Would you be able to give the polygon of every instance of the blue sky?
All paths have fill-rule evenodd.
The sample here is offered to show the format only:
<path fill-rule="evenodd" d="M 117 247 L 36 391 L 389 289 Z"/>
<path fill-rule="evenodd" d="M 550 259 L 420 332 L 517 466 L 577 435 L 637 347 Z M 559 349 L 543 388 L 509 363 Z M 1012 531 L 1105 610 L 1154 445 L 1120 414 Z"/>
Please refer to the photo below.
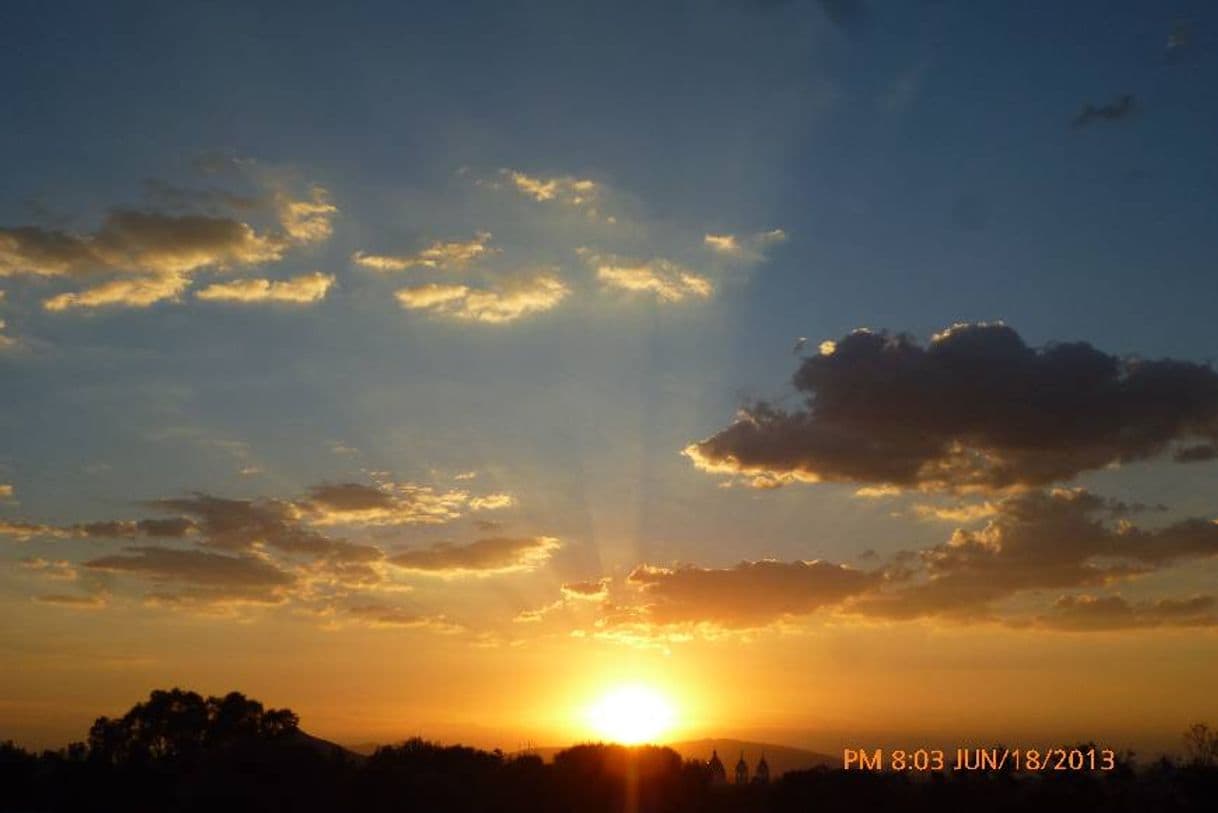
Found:
<path fill-rule="evenodd" d="M 0 228 L 99 235 L 111 210 L 209 215 L 252 224 L 266 257 L 192 266 L 176 292 L 151 303 L 51 309 L 50 298 L 149 267 L 31 274 L 20 256 L 0 278 L 4 399 L 0 407 L 0 519 L 44 528 L 7 551 L 0 592 L 26 613 L 62 613 L 28 601 L 42 589 L 20 563 L 43 557 L 81 568 L 101 543 L 116 552 L 132 540 L 54 539 L 51 527 L 143 516 L 146 502 L 199 492 L 247 500 L 297 500 L 322 482 L 469 491 L 451 523 L 344 523 L 344 536 L 398 552 L 440 542 L 461 546 L 488 529 L 468 500 L 510 494 L 493 533 L 562 540 L 521 583 L 445 590 L 412 586 L 412 612 L 471 618 L 542 606 L 567 582 L 625 577 L 639 563 L 727 568 L 741 561 L 825 559 L 858 567 L 865 549 L 888 553 L 942 543 L 952 526 L 909 519 L 916 497 L 858 499 L 856 481 L 755 490 L 696 468 L 681 450 L 728 427 L 736 410 L 760 398 L 797 408 L 795 339 L 807 336 L 805 355 L 861 326 L 928 336 L 956 322 L 1006 321 L 1031 345 L 1082 340 L 1109 354 L 1204 363 L 1218 355 L 1215 130 L 1218 14 L 1205 3 L 710 2 L 661 3 L 144 3 L 9 3 L 0 26 L 0 75 L 7 77 L 1 141 Z M 1060 483 L 1171 508 L 1146 524 L 1213 514 L 1214 463 L 1183 467 L 1161 460 L 1114 470 L 1090 465 Z M 203 300 L 197 292 L 235 279 L 300 280 L 315 273 L 330 283 L 306 302 Z M 357 257 L 414 257 L 432 245 L 476 242 L 483 231 L 491 252 L 474 261 L 378 272 Z M 453 314 L 471 291 L 546 293 L 563 293 L 498 323 Z M 324 237 L 292 235 L 283 202 L 326 202 Z M 1083 105 L 1106 106 L 1133 95 L 1131 114 L 1073 125 Z M 105 602 L 138 601 L 142 588 L 106 571 Z M 401 306 L 393 297 L 408 282 L 419 297 L 439 284 L 448 304 Z M 652 274 L 641 292 L 598 275 L 605 266 Z M 716 251 L 706 236 L 733 235 L 732 251 Z M 529 193 L 552 180 L 556 198 Z"/>

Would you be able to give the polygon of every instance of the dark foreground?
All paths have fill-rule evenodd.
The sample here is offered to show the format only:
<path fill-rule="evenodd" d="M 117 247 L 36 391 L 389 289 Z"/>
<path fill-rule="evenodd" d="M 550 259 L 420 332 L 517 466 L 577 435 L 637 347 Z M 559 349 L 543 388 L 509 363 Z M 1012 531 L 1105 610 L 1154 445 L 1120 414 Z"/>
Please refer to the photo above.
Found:
<path fill-rule="evenodd" d="M 176 690 L 156 693 L 119 719 L 100 718 L 90 730 L 88 741 L 36 756 L 10 744 L 0 744 L 0 811 L 123 811 L 127 813 L 190 811 L 353 811 L 357 813 L 475 811 L 580 813 L 698 811 L 987 811 L 1206 811 L 1218 809 L 1218 737 L 1202 728 L 1192 730 L 1187 761 L 1162 760 L 1140 767 L 1127 757 L 1113 771 L 1035 776 L 1005 772 L 913 776 L 820 769 L 787 774 L 769 785 L 716 786 L 704 764 L 684 761 L 670 748 L 582 745 L 560 752 L 549 765 L 536 756 L 515 756 L 413 740 L 363 758 L 302 734 L 291 711 L 267 709 L 237 693 L 216 699 Z"/>

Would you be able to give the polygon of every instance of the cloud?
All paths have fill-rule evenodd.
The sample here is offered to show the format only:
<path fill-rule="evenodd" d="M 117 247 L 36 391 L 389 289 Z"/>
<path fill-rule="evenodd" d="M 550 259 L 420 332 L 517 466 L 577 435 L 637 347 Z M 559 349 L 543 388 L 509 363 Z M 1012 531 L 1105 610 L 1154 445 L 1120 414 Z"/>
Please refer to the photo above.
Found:
<path fill-rule="evenodd" d="M 410 629 L 424 629 L 439 632 L 454 632 L 462 630 L 460 626 L 450 621 L 444 615 L 427 615 L 395 607 L 376 604 L 365 604 L 346 608 L 345 616 L 375 628 Z"/>
<path fill-rule="evenodd" d="M 39 578 L 99 585 L 104 573 L 148 582 L 154 588 L 143 597 L 149 606 L 227 613 L 246 605 L 290 604 L 298 611 L 317 614 L 320 608 L 339 606 L 355 596 L 398 594 L 411 588 L 397 577 L 406 571 L 447 576 L 531 570 L 547 560 L 559 542 L 551 537 L 481 539 L 467 546 L 440 545 L 400 554 L 390 563 L 380 546 L 335 536 L 331 528 L 342 525 L 365 531 L 388 526 L 447 523 L 473 511 L 501 510 L 516 503 L 511 495 L 500 493 L 475 495 L 465 490 L 439 490 L 427 485 L 383 481 L 372 484 L 352 482 L 320 483 L 294 499 L 253 498 L 235 499 L 200 493 L 141 503 L 155 516 L 60 525 L 0 520 L 0 534 L 18 540 L 181 540 L 189 545 L 134 544 L 115 554 L 95 556 L 83 562 L 37 558 L 22 559 L 21 567 Z M 376 624 L 390 625 L 384 616 Z"/>
<path fill-rule="evenodd" d="M 1173 456 L 1174 461 L 1182 463 L 1203 462 L 1218 459 L 1218 445 L 1211 443 L 1204 443 L 1181 448 L 1176 450 Z"/>
<path fill-rule="evenodd" d="M 74 564 L 67 560 L 50 560 L 40 557 L 27 557 L 19 561 L 21 567 L 49 580 L 60 581 L 76 581 L 79 574 Z"/>
<path fill-rule="evenodd" d="M 334 283 L 336 277 L 319 273 L 312 273 L 280 281 L 257 278 L 246 279 L 214 284 L 195 292 L 196 298 L 203 300 L 242 303 L 258 303 L 271 302 L 301 304 L 320 302 Z"/>
<path fill-rule="evenodd" d="M 654 259 L 643 262 L 591 256 L 590 260 L 596 269 L 596 276 L 605 288 L 633 293 L 653 293 L 658 301 L 672 303 L 680 302 L 690 299 L 709 299 L 714 292 L 714 285 L 708 278 L 695 273 L 681 265 L 664 259 Z"/>
<path fill-rule="evenodd" d="M 251 554 L 227 555 L 207 551 L 147 546 L 132 546 L 124 553 L 99 557 L 84 562 L 83 566 L 89 569 L 121 574 L 134 575 L 158 582 L 171 582 L 207 588 L 263 589 L 274 592 L 294 584 L 296 578 L 263 557 Z"/>
<path fill-rule="evenodd" d="M 702 470 L 780 482 L 842 481 L 933 490 L 990 492 L 1040 486 L 1067 480 L 1083 472 L 1155 457 L 1179 444 L 1193 441 L 1218 442 L 1218 374 L 1208 366 L 1175 360 L 1146 360 L 1108 355 L 1083 342 L 1051 344 L 1039 349 L 1028 347 L 1014 330 L 1002 324 L 961 324 L 938 334 L 924 347 L 908 336 L 858 330 L 835 342 L 831 351 L 804 359 L 792 382 L 807 397 L 803 409 L 788 411 L 763 401 L 749 406 L 732 426 L 686 448 L 685 453 Z"/>
<path fill-rule="evenodd" d="M 401 289 L 395 293 L 403 309 L 425 311 L 459 320 L 493 324 L 505 324 L 524 317 L 554 309 L 570 292 L 569 287 L 554 275 L 541 274 L 491 289 L 480 289 L 462 285 L 429 284 Z"/>
<path fill-rule="evenodd" d="M 132 278 L 119 278 L 75 292 L 67 292 L 46 299 L 43 304 L 46 310 L 56 312 L 77 309 L 88 309 L 111 306 L 120 306 L 132 308 L 145 308 L 162 301 L 179 299 L 180 295 L 189 285 L 189 278 L 180 274 Z"/>
<path fill-rule="evenodd" d="M 962 503 L 951 505 L 942 505 L 920 504 L 914 505 L 912 510 L 915 516 L 922 519 L 930 519 L 960 523 L 971 523 L 994 516 L 1000 509 L 992 502 L 986 501 L 977 503 Z"/>
<path fill-rule="evenodd" d="M 641 590 L 638 618 L 648 623 L 664 625 L 704 623 L 723 628 L 740 629 L 764 627 L 790 617 L 810 614 L 821 608 L 839 604 L 848 597 L 865 592 L 876 584 L 876 575 L 848 567 L 817 560 L 786 562 L 764 560 L 742 562 L 731 568 L 717 569 L 689 565 L 671 569 L 640 565 L 629 575 L 628 582 Z"/>
<path fill-rule="evenodd" d="M 465 545 L 442 543 L 423 549 L 404 552 L 388 559 L 393 564 L 402 569 L 443 576 L 487 575 L 532 570 L 544 563 L 560 545 L 560 541 L 552 537 L 537 536 L 513 538 L 503 537 L 484 538 Z"/>
<path fill-rule="evenodd" d="M 744 262 L 757 263 L 766 259 L 766 251 L 771 246 L 785 241 L 788 235 L 781 229 L 773 229 L 742 237 L 729 233 L 719 234 L 707 233 L 704 237 L 704 245 L 716 254 Z"/>
<path fill-rule="evenodd" d="M 7 536 L 23 542 L 36 538 L 59 539 L 132 539 L 138 537 L 167 538 L 181 538 L 194 531 L 194 523 L 184 518 L 172 519 L 112 520 L 66 525 L 55 525 L 15 521 L 0 521 L 0 536 Z"/>
<path fill-rule="evenodd" d="M 497 510 L 510 507 L 515 504 L 515 498 L 508 494 L 495 493 L 481 497 L 470 498 L 469 505 L 472 510 Z"/>
<path fill-rule="evenodd" d="M 1122 506 L 1083 490 L 1058 489 L 1051 492 L 1031 492 L 1008 497 L 994 504 L 995 516 L 981 530 L 956 529 L 947 542 L 899 557 L 886 571 L 889 590 L 851 602 L 852 611 L 897 619 L 944 615 L 974 619 L 992 615 L 994 604 L 1022 592 L 1041 590 L 1102 587 L 1184 561 L 1218 556 L 1218 523 L 1202 519 L 1185 519 L 1151 531 L 1139 528 L 1123 519 L 1111 523 L 1106 518 L 1123 513 Z"/>
<path fill-rule="evenodd" d="M 408 483 L 371 485 L 347 482 L 343 483 L 323 483 L 310 488 L 306 497 L 295 503 L 311 523 L 318 525 L 355 524 L 372 525 L 439 524 L 459 518 L 466 507 L 476 510 L 480 507 L 472 504 L 482 498 L 471 498 L 468 492 L 460 490 L 437 491 L 429 486 Z"/>
<path fill-rule="evenodd" d="M 865 0 L 817 0 L 827 19 L 835 26 L 851 34 L 857 34 L 866 27 L 869 16 Z"/>
<path fill-rule="evenodd" d="M 150 188 L 156 201 L 165 208 L 205 207 L 209 213 L 168 211 L 117 207 L 110 209 L 94 232 L 73 232 L 30 226 L 0 228 L 0 277 L 19 275 L 73 280 L 78 283 L 99 279 L 81 289 L 51 296 L 42 303 L 48 311 L 121 306 L 147 307 L 158 302 L 178 299 L 191 283 L 192 276 L 202 271 L 225 271 L 279 261 L 294 247 L 312 245 L 330 238 L 336 209 L 324 188 L 315 185 L 304 198 L 294 196 L 277 183 L 267 195 L 248 197 L 210 190 L 187 190 L 154 181 Z M 261 217 L 265 230 L 228 214 L 215 212 L 219 209 L 239 210 L 243 213 Z"/>
<path fill-rule="evenodd" d="M 1072 123 L 1076 128 L 1086 126 L 1097 121 L 1118 121 L 1131 115 L 1135 110 L 1135 96 L 1126 93 L 1114 102 L 1097 107 L 1089 103 L 1085 104 Z"/>
<path fill-rule="evenodd" d="M 281 226 L 290 240 L 300 244 L 312 244 L 328 240 L 332 234 L 332 221 L 338 211 L 337 207 L 330 202 L 328 190 L 316 185 L 310 189 L 308 198 L 294 198 L 285 193 L 281 192 L 275 196 L 275 203 Z"/>
<path fill-rule="evenodd" d="M 228 218 L 200 215 L 182 215 L 120 209 L 109 212 L 97 233 L 81 235 L 44 230 L 37 227 L 0 228 L 0 277 L 21 274 L 51 277 L 67 276 L 80 277 L 97 271 L 112 271 L 136 274 L 179 275 L 205 268 L 229 268 L 279 260 L 284 250 L 284 243 L 272 237 L 259 234 L 248 224 Z"/>
<path fill-rule="evenodd" d="M 575 207 L 589 207 L 595 204 L 602 190 L 601 186 L 594 181 L 575 177 L 568 175 L 547 177 L 533 176 L 512 169 L 502 169 L 499 175 L 508 187 L 538 202 L 550 202 Z"/>
<path fill-rule="evenodd" d="M 1060 490 L 1012 495 L 993 504 L 994 516 L 981 530 L 957 529 L 945 542 L 919 550 L 897 552 L 888 563 L 861 570 L 824 561 L 744 561 L 731 568 L 637 566 L 620 589 L 607 579 L 564 586 L 559 601 L 520 615 L 516 620 L 538 622 L 560 609 L 575 609 L 573 599 L 589 598 L 597 613 L 592 634 L 624 643 L 647 646 L 782 625 L 818 611 L 831 611 L 836 622 L 930 619 L 953 623 L 999 623 L 1009 626 L 1087 630 L 1212 625 L 1216 620 L 1211 597 L 1166 597 L 1150 603 L 1130 604 L 1119 597 L 1065 597 L 1049 608 L 1036 608 L 1036 597 L 1047 591 L 1101 589 L 1186 562 L 1218 557 L 1218 521 L 1186 519 L 1154 529 L 1137 528 L 1124 517 L 1147 507 L 1105 499 L 1084 490 Z M 875 552 L 867 552 L 859 559 L 876 560 Z"/>
<path fill-rule="evenodd" d="M 0 500 L 11 500 L 14 495 L 14 487 L 10 484 L 6 484 L 0 483 Z"/>
<path fill-rule="evenodd" d="M 7 322 L 3 319 L 0 319 L 0 350 L 11 348 L 18 346 L 20 342 L 15 338 L 5 333 L 6 326 Z"/>
<path fill-rule="evenodd" d="M 104 608 L 107 604 L 106 598 L 101 595 L 57 594 L 43 594 L 34 597 L 35 602 L 77 609 L 97 609 Z"/>
<path fill-rule="evenodd" d="M 415 267 L 438 269 L 462 268 L 479 259 L 495 252 L 488 245 L 492 237 L 491 232 L 479 231 L 469 241 L 435 241 L 417 254 L 400 256 L 386 255 L 374 255 L 358 252 L 353 256 L 353 260 L 357 265 L 379 271 L 400 271 Z"/>
<path fill-rule="evenodd" d="M 1151 602 L 1131 603 L 1119 595 L 1105 596 L 1062 596 L 1055 604 L 1051 613 L 1036 618 L 1035 626 L 1066 631 L 1105 631 L 1163 627 L 1218 626 L 1218 617 L 1215 613 L 1216 602 L 1214 596 L 1204 595 L 1181 599 L 1161 599 Z"/>
<path fill-rule="evenodd" d="M 253 552 L 265 546 L 285 554 L 308 557 L 336 564 L 374 562 L 383 558 L 383 553 L 376 546 L 353 543 L 332 538 L 304 524 L 301 508 L 289 501 L 228 499 L 205 494 L 196 494 L 189 497 L 162 499 L 150 503 L 151 508 L 182 513 L 195 524 L 201 537 L 199 543 L 205 547 L 234 552 Z"/>
<path fill-rule="evenodd" d="M 566 583 L 562 585 L 561 590 L 564 599 L 584 601 L 602 601 L 608 599 L 609 591 L 612 580 L 607 577 L 596 580 Z"/>

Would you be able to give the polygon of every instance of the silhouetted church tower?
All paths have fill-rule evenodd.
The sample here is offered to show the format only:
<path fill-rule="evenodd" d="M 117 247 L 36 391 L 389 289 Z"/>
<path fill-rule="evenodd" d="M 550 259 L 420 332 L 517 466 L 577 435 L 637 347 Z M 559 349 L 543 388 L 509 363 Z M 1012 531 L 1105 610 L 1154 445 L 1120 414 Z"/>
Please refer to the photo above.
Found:
<path fill-rule="evenodd" d="M 770 773 L 768 764 L 763 753 L 756 767 L 754 778 L 755 782 L 764 784 L 770 782 Z"/>
<path fill-rule="evenodd" d="M 708 763 L 708 768 L 710 773 L 712 785 L 722 785 L 726 784 L 726 772 L 723 764 L 717 754 L 717 750 L 713 750 L 711 759 Z"/>
<path fill-rule="evenodd" d="M 741 752 L 740 758 L 735 768 L 735 783 L 739 785 L 747 784 L 748 780 L 748 767 L 744 759 L 743 752 Z"/>

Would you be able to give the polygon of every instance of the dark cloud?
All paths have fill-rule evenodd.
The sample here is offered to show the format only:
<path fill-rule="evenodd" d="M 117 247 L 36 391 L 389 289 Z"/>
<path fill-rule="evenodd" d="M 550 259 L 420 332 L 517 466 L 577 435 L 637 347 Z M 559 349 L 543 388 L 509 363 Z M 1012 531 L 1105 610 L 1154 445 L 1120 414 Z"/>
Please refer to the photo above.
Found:
<path fill-rule="evenodd" d="M 1061 597 L 1055 604 L 1052 612 L 1036 619 L 1036 626 L 1069 631 L 1093 631 L 1120 630 L 1168 626 L 1189 627 L 1218 625 L 1218 616 L 1214 613 L 1216 602 L 1213 596 L 1196 596 L 1184 599 L 1161 599 L 1151 602 L 1131 603 L 1122 597 L 1114 595 L 1101 597 L 1083 595 Z"/>
<path fill-rule="evenodd" d="M 1082 127 L 1097 121 L 1116 121 L 1130 116 L 1136 108 L 1134 95 L 1125 94 L 1113 102 L 1097 107 L 1089 103 L 1085 104 L 1072 122 L 1075 127 Z"/>
<path fill-rule="evenodd" d="M 309 488 L 309 499 L 322 508 L 343 511 L 361 511 L 375 509 L 387 509 L 393 507 L 393 499 L 391 494 L 375 486 L 357 483 L 344 483 L 334 484 L 326 483 Z"/>
<path fill-rule="evenodd" d="M 391 557 L 389 562 L 403 569 L 443 575 L 489 574 L 532 569 L 549 559 L 553 551 L 559 547 L 559 541 L 551 537 L 538 536 L 513 538 L 503 537 L 486 538 L 464 545 L 441 543 L 425 549 L 410 551 Z"/>
<path fill-rule="evenodd" d="M 993 518 L 981 529 L 958 528 L 943 544 L 895 553 L 886 564 L 859 569 L 822 561 L 747 561 L 730 568 L 638 566 L 618 588 L 607 582 L 582 583 L 589 596 L 603 583 L 604 594 L 597 592 L 595 635 L 647 646 L 686 639 L 691 635 L 757 629 L 826 609 L 842 617 L 900 620 L 927 618 L 957 623 L 995 622 L 1011 626 L 1089 630 L 1214 624 L 1212 597 L 1167 597 L 1151 603 L 1130 604 L 1117 596 L 1066 597 L 1050 608 L 1036 608 L 1037 596 L 1048 591 L 1096 590 L 1189 561 L 1218 557 L 1218 522 L 1191 518 L 1150 530 L 1133 526 L 1125 516 L 1147 508 L 1102 498 L 1083 490 L 1060 490 L 1014 495 L 993 503 Z M 558 607 L 570 607 L 578 592 L 566 585 L 557 604 L 524 614 L 520 620 L 540 620 Z"/>
<path fill-rule="evenodd" d="M 96 570 L 135 575 L 156 581 L 176 582 L 189 585 L 217 588 L 280 588 L 292 585 L 296 578 L 267 559 L 252 555 L 231 556 L 200 550 L 187 550 L 148 546 L 134 546 L 126 549 L 124 553 L 100 557 L 84 562 L 84 567 Z"/>
<path fill-rule="evenodd" d="M 612 578 L 606 577 L 601 579 L 566 583 L 562 584 L 561 591 L 565 599 L 586 600 L 602 600 L 607 599 Z"/>
<path fill-rule="evenodd" d="M 1172 458 L 1178 462 L 1184 463 L 1209 461 L 1218 458 L 1218 445 L 1211 443 L 1204 443 L 1177 449 Z"/>
<path fill-rule="evenodd" d="M 859 33 L 866 27 L 868 20 L 868 14 L 865 0 L 816 0 L 829 22 L 849 33 Z"/>
<path fill-rule="evenodd" d="M 191 520 L 183 518 L 172 519 L 110 520 L 59 526 L 26 522 L 0 522 L 0 536 L 9 536 L 22 541 L 37 537 L 64 539 L 132 539 L 138 537 L 167 538 L 181 538 L 192 532 L 196 527 Z"/>
<path fill-rule="evenodd" d="M 993 615 L 995 603 L 1026 591 L 1099 587 L 1166 567 L 1181 561 L 1218 556 L 1218 523 L 1200 519 L 1183 520 L 1152 531 L 1138 528 L 1123 520 L 1113 523 L 1107 521 L 1113 504 L 1088 492 L 1059 490 L 1049 493 L 1036 492 L 1010 497 L 995 504 L 996 516 L 980 530 L 957 529 L 946 543 L 919 551 L 887 569 L 888 589 L 852 602 L 852 611 L 891 618 L 957 616 L 974 619 Z"/>
<path fill-rule="evenodd" d="M 671 569 L 640 565 L 629 575 L 628 582 L 640 589 L 642 596 L 632 620 L 662 625 L 705 623 L 724 628 L 751 628 L 765 626 L 788 617 L 809 614 L 822 607 L 837 605 L 848 597 L 865 592 L 877 584 L 877 575 L 822 561 L 783 562 L 764 560 L 742 562 L 731 568 L 720 569 L 685 566 Z"/>
<path fill-rule="evenodd" d="M 760 487 L 793 480 L 835 481 L 961 491 L 1046 485 L 1113 464 L 1143 460 L 1190 441 L 1218 442 L 1218 375 L 1210 366 L 1175 360 L 1146 360 L 1108 355 L 1081 341 L 1030 348 L 1012 328 L 999 324 L 970 324 L 951 327 L 923 346 L 909 336 L 859 330 L 823 347 L 821 354 L 804 359 L 793 380 L 796 388 L 807 396 L 805 407 L 791 412 L 764 402 L 749 407 L 735 424 L 685 450 L 697 465 L 709 471 L 745 475 Z"/>
<path fill-rule="evenodd" d="M 229 218 L 200 215 L 179 215 L 156 212 L 118 209 L 108 213 L 98 232 L 80 235 L 34 227 L 0 228 L 0 276 L 27 274 L 42 276 L 79 276 L 100 271 L 116 271 L 159 274 L 188 272 L 208 266 L 226 267 L 278 260 L 285 247 L 282 242 L 256 234 L 249 225 Z"/>
<path fill-rule="evenodd" d="M 299 510 L 290 502 L 278 500 L 244 500 L 223 498 L 205 494 L 197 494 L 190 497 L 160 500 L 149 504 L 154 507 L 184 514 L 196 525 L 201 536 L 201 545 L 231 551 L 250 551 L 262 544 L 284 553 L 332 560 L 339 562 L 370 562 L 383 558 L 383 553 L 375 546 L 351 543 L 344 540 L 332 538 L 303 524 L 300 520 Z"/>
<path fill-rule="evenodd" d="M 97 609 L 107 606 L 105 596 L 97 595 L 65 594 L 46 594 L 35 596 L 34 600 L 39 603 L 55 605 L 66 607 L 84 609 Z"/>

